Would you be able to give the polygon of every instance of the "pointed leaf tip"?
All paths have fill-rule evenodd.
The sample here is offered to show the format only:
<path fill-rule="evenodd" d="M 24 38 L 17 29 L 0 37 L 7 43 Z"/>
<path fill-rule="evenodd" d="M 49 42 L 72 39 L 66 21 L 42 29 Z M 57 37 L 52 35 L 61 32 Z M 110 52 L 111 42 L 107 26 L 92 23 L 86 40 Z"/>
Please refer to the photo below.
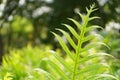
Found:
<path fill-rule="evenodd" d="M 100 17 L 96 16 L 89 18 L 89 21 L 96 19 L 100 19 Z"/>
<path fill-rule="evenodd" d="M 71 18 L 68 19 L 73 22 L 80 31 L 82 26 L 77 20 Z"/>

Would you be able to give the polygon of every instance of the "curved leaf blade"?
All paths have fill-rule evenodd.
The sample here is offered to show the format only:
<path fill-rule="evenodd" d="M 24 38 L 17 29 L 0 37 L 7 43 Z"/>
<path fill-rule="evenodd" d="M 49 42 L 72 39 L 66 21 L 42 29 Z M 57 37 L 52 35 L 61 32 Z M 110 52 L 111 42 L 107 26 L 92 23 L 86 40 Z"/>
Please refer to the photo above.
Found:
<path fill-rule="evenodd" d="M 107 68 L 110 67 L 108 65 L 104 64 L 103 64 L 98 63 L 94 64 L 87 66 L 79 71 L 78 70 L 77 75 L 80 75 L 86 73 L 91 73 L 91 72 L 96 74 L 96 70 Z"/>
<path fill-rule="evenodd" d="M 56 52 L 51 50 L 52 51 L 49 51 L 60 63 L 64 66 L 66 70 L 70 71 L 72 74 L 72 70 L 71 69 L 67 64 L 63 58 L 59 56 Z"/>
<path fill-rule="evenodd" d="M 85 32 L 91 31 L 92 30 L 96 28 L 99 28 L 103 30 L 104 29 L 100 26 L 96 25 L 92 25 L 92 26 L 86 28 Z"/>
<path fill-rule="evenodd" d="M 81 64 L 93 59 L 98 57 L 107 56 L 111 58 L 115 58 L 111 55 L 106 53 L 99 53 L 95 54 L 89 55 L 83 58 L 78 61 L 78 64 Z"/>
<path fill-rule="evenodd" d="M 90 18 L 89 17 L 89 21 L 96 19 L 99 19 L 100 17 L 95 16 Z"/>
<path fill-rule="evenodd" d="M 53 33 L 54 35 L 57 39 L 63 49 L 69 57 L 73 60 L 74 60 L 74 55 L 72 54 L 67 46 L 60 36 L 55 33 Z"/>
<path fill-rule="evenodd" d="M 79 15 L 83 22 L 85 19 L 87 17 L 82 14 L 78 12 L 77 14 Z"/>
<path fill-rule="evenodd" d="M 54 67 L 55 72 L 56 70 L 57 72 L 63 79 L 64 80 L 70 80 L 68 76 L 62 71 L 64 70 L 59 69 L 61 68 L 57 66 L 59 65 L 57 65 L 53 62 L 50 60 L 48 60 L 48 62 L 53 69 Z"/>
<path fill-rule="evenodd" d="M 64 35 L 67 39 L 67 40 L 74 49 L 78 48 L 77 47 L 73 40 L 72 39 L 67 32 L 64 31 L 60 29 L 56 29 L 58 30 L 64 34 Z"/>
<path fill-rule="evenodd" d="M 35 68 L 34 70 L 44 74 L 51 80 L 56 80 L 56 78 L 52 75 L 46 71 L 42 69 L 38 68 Z"/>
<path fill-rule="evenodd" d="M 102 39 L 103 41 L 104 37 L 98 34 L 91 34 L 89 35 L 85 37 L 84 37 L 82 41 L 85 42 L 89 41 L 95 38 L 102 40 L 100 39 Z"/>
<path fill-rule="evenodd" d="M 90 43 L 83 48 L 82 48 L 80 52 L 88 51 L 90 49 L 95 47 L 99 45 L 103 45 L 107 47 L 108 49 L 109 47 L 109 46 L 102 42 L 93 42 L 91 43 Z"/>
<path fill-rule="evenodd" d="M 82 42 L 85 42 L 91 40 L 96 36 L 94 35 L 88 35 L 88 36 L 83 38 Z"/>
<path fill-rule="evenodd" d="M 79 30 L 82 30 L 82 26 L 79 22 L 74 19 L 70 18 L 67 19 L 71 21 L 76 25 L 76 28 L 77 26 Z"/>
<path fill-rule="evenodd" d="M 77 40 L 79 37 L 78 33 L 74 30 L 75 29 L 70 26 L 71 25 L 66 24 L 63 24 L 64 26 L 68 28 L 68 29 Z"/>

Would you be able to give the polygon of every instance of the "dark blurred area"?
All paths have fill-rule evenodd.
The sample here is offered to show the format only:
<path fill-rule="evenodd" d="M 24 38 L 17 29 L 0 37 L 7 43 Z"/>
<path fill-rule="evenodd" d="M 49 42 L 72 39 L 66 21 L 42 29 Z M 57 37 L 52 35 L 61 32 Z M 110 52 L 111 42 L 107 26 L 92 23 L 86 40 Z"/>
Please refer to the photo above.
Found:
<path fill-rule="evenodd" d="M 95 15 L 101 17 L 101 19 L 92 21 L 91 24 L 96 24 L 101 26 L 105 28 L 106 24 L 110 22 L 111 21 L 113 21 L 117 23 L 120 23 L 120 0 L 0 0 L 0 61 L 3 54 L 3 52 L 5 52 L 11 48 L 20 48 L 27 45 L 29 43 L 34 45 L 49 44 L 50 44 L 55 47 L 58 45 L 54 42 L 54 38 L 53 35 L 49 32 L 55 30 L 55 28 L 61 28 L 65 30 L 66 28 L 60 24 L 63 23 L 68 23 L 72 25 L 67 19 L 69 17 L 74 18 L 81 21 L 77 14 L 76 16 L 76 11 L 78 11 L 84 14 L 86 13 L 86 12 L 85 8 L 94 3 L 95 3 L 98 10 L 93 14 L 91 15 Z"/>

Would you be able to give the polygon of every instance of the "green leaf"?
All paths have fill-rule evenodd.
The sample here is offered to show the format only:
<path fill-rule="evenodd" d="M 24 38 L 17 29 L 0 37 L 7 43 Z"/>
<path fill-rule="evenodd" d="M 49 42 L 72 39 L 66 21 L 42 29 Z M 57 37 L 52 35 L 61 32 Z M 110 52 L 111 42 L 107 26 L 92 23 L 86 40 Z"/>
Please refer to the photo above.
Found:
<path fill-rule="evenodd" d="M 51 50 L 48 52 L 52 53 L 53 56 L 62 64 L 65 68 L 66 69 L 72 73 L 72 68 L 71 70 L 70 66 L 68 66 L 64 59 L 58 55 L 55 51 Z"/>
<path fill-rule="evenodd" d="M 70 80 L 69 77 L 65 74 L 66 73 L 62 71 L 64 70 L 59 69 L 61 68 L 57 66 L 59 65 L 57 65 L 53 62 L 49 60 L 48 61 L 48 62 L 53 69 L 64 79 L 62 80 Z"/>
<path fill-rule="evenodd" d="M 57 39 L 63 49 L 69 57 L 73 60 L 74 60 L 74 55 L 72 54 L 67 46 L 60 36 L 55 33 L 53 33 Z"/>
<path fill-rule="evenodd" d="M 78 64 L 82 64 L 88 61 L 98 57 L 109 56 L 107 57 L 115 58 L 111 55 L 106 53 L 99 53 L 95 54 L 89 55 L 83 58 L 81 58 L 78 62 Z"/>
<path fill-rule="evenodd" d="M 83 48 L 82 48 L 80 52 L 88 51 L 90 49 L 95 47 L 99 45 L 103 45 L 107 47 L 108 49 L 109 47 L 109 46 L 102 42 L 94 42 L 90 43 L 86 46 Z"/>
<path fill-rule="evenodd" d="M 108 79 L 106 80 L 110 79 L 119 80 L 119 79 L 112 75 L 108 74 L 95 74 L 97 75 L 93 75 L 86 78 L 85 80 L 96 80 L 105 78 L 105 80 Z"/>
<path fill-rule="evenodd" d="M 108 68 L 109 66 L 105 64 L 95 63 L 97 64 L 91 64 L 93 65 L 86 66 L 82 69 L 77 72 L 77 75 L 79 75 L 92 72 L 92 73 L 96 73 L 97 75 L 96 70 L 104 69 L 102 68 Z"/>
<path fill-rule="evenodd" d="M 82 28 L 81 24 L 77 21 L 75 19 L 69 18 L 68 19 L 73 22 L 76 26 L 76 28 L 77 26 L 80 31 Z"/>
<path fill-rule="evenodd" d="M 92 25 L 92 26 L 86 28 L 85 32 L 91 31 L 92 29 L 99 28 L 103 30 L 104 29 L 100 26 L 96 25 Z"/>
<path fill-rule="evenodd" d="M 86 11 L 89 12 L 89 10 L 86 6 Z"/>
<path fill-rule="evenodd" d="M 103 36 L 100 35 L 95 33 L 96 34 L 91 34 L 85 37 L 84 37 L 82 41 L 84 42 L 89 41 L 95 38 L 102 39 L 103 40 L 104 39 Z"/>
<path fill-rule="evenodd" d="M 92 9 L 89 10 L 86 6 L 86 10 L 88 14 L 90 11 L 90 13 L 95 11 L 99 9 L 96 9 L 98 8 Z"/>
<path fill-rule="evenodd" d="M 51 80 L 56 80 L 56 78 L 52 75 L 46 71 L 42 69 L 38 68 L 35 68 L 34 70 L 44 74 Z"/>
<path fill-rule="evenodd" d="M 85 20 L 86 16 L 80 13 L 77 13 L 80 17 L 82 20 L 83 22 Z"/>
<path fill-rule="evenodd" d="M 67 24 L 64 24 L 62 25 L 66 26 L 75 38 L 78 39 L 79 37 L 78 33 L 74 30 L 75 29 L 71 27 L 71 26 Z"/>
<path fill-rule="evenodd" d="M 5 75 L 3 80 L 13 80 L 12 76 L 13 78 L 13 75 L 12 74 L 7 72 L 6 75 Z"/>
<path fill-rule="evenodd" d="M 82 42 L 85 42 L 91 40 L 96 36 L 94 35 L 88 35 L 88 36 L 83 38 Z"/>
<path fill-rule="evenodd" d="M 91 14 L 93 12 L 99 9 L 95 8 L 96 7 L 95 3 L 91 5 L 90 4 L 90 9 L 89 10 Z"/>
<path fill-rule="evenodd" d="M 74 42 L 67 32 L 64 31 L 60 29 L 56 29 L 58 30 L 64 34 L 71 46 L 75 49 L 77 48 L 76 44 Z"/>
<path fill-rule="evenodd" d="M 96 19 L 99 19 L 100 17 L 95 16 L 90 18 L 89 17 L 89 21 Z"/>

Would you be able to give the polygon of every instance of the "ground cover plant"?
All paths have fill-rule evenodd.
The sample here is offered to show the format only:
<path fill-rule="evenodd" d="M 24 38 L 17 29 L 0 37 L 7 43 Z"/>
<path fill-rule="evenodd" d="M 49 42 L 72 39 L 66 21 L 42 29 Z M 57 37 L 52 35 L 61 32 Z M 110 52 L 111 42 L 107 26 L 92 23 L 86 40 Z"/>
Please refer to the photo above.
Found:
<path fill-rule="evenodd" d="M 94 19 L 98 18 L 100 18 L 95 16 L 91 17 L 91 13 L 97 10 L 94 4 L 90 6 L 90 8 L 86 8 L 87 13 L 86 14 L 86 15 L 79 13 L 78 14 L 82 20 L 81 24 L 77 21 L 75 19 L 69 18 L 69 20 L 73 23 L 74 23 L 78 30 L 76 30 L 71 26 L 67 24 L 62 24 L 69 30 L 70 34 L 62 29 L 55 29 L 61 32 L 66 38 L 67 44 L 61 36 L 53 32 L 52 32 L 54 36 L 55 36 L 66 54 L 67 55 L 61 56 L 61 55 L 58 51 L 54 51 L 49 49 L 43 49 L 28 47 L 21 50 L 14 51 L 14 50 L 10 52 L 10 55 L 6 55 L 3 57 L 3 61 L 2 66 L 0 70 L 0 78 L 3 80 L 119 80 L 119 79 L 113 76 L 111 70 L 111 68 L 108 61 L 105 58 L 107 57 L 112 59 L 110 60 L 114 59 L 114 57 L 106 53 L 102 52 L 99 50 L 99 46 L 103 45 L 109 48 L 104 42 L 103 44 L 103 38 L 101 35 L 97 34 L 92 34 L 89 32 L 96 28 L 101 28 L 100 26 L 94 25 L 88 25 L 88 22 Z M 68 45 L 70 45 L 73 49 L 69 48 Z M 74 36 L 69 36 L 71 35 L 69 34 L 73 35 Z"/>
<path fill-rule="evenodd" d="M 105 43 L 109 45 L 110 45 L 110 50 L 109 51 L 104 47 L 102 45 L 100 49 L 114 56 L 116 58 L 112 61 L 114 62 L 111 62 L 112 73 L 119 78 L 120 78 L 120 74 L 119 76 L 120 72 L 120 59 L 119 61 L 120 57 L 120 54 L 119 56 L 120 50 L 120 44 L 119 46 L 120 42 L 120 38 L 117 37 L 120 37 L 120 36 L 119 32 L 114 30 L 113 28 L 111 31 L 103 31 L 99 33 L 103 36 L 106 36 L 104 40 Z M 114 32 L 113 33 L 113 31 L 114 31 Z"/>
<path fill-rule="evenodd" d="M 47 66 L 45 62 L 41 60 L 43 59 L 41 58 L 47 57 L 50 55 L 46 53 L 43 51 L 49 50 L 49 46 L 44 47 L 44 50 L 42 47 L 42 49 L 39 47 L 34 47 L 34 48 L 29 45 L 28 46 L 18 50 L 10 50 L 10 52 L 11 53 L 4 55 L 1 69 L 0 70 L 0 79 L 4 80 L 8 80 L 5 78 L 13 78 L 10 80 L 28 80 L 26 79 L 31 80 L 44 80 L 42 76 L 43 76 L 40 72 L 40 75 L 35 68 L 41 68 L 47 70 Z M 9 76 L 10 75 L 12 76 Z"/>

